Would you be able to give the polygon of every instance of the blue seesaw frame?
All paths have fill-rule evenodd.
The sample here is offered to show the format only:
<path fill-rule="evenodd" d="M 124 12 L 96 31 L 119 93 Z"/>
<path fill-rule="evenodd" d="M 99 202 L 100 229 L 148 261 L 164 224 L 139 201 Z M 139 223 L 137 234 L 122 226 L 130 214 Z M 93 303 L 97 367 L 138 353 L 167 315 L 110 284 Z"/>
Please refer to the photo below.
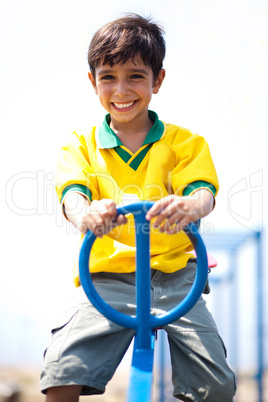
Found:
<path fill-rule="evenodd" d="M 145 218 L 147 212 L 152 206 L 154 202 L 139 202 L 123 207 L 117 209 L 118 214 L 133 214 L 135 219 L 136 243 L 136 299 L 137 305 L 136 316 L 129 316 L 119 312 L 111 307 L 100 297 L 95 288 L 92 281 L 89 268 L 89 261 L 91 249 L 96 237 L 90 230 L 85 237 L 80 251 L 79 264 L 79 269 L 80 281 L 87 296 L 96 309 L 100 311 L 103 315 L 120 326 L 130 328 L 136 331 L 127 400 L 129 402 L 151 401 L 152 397 L 153 366 L 155 337 L 155 329 L 166 325 L 178 319 L 189 311 L 198 300 L 204 289 L 207 280 L 208 270 L 208 265 L 206 249 L 196 226 L 192 223 L 187 226 L 184 230 L 194 246 L 197 256 L 197 270 L 194 282 L 187 296 L 175 307 L 165 314 L 157 316 L 153 316 L 150 311 L 150 287 L 151 283 L 150 264 L 150 224 Z"/>

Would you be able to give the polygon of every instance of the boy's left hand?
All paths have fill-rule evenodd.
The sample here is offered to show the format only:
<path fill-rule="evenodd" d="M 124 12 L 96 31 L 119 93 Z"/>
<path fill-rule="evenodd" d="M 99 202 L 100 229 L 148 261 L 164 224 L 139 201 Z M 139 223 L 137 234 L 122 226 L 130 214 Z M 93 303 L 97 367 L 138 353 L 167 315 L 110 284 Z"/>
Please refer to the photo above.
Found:
<path fill-rule="evenodd" d="M 212 210 L 214 205 L 214 198 L 210 191 L 204 189 L 197 190 L 193 196 L 184 196 L 170 195 L 163 198 L 158 201 L 157 200 L 151 209 L 147 212 L 146 217 L 147 220 L 156 219 L 153 225 L 154 228 L 159 228 L 159 232 L 165 232 L 168 234 L 174 234 L 184 229 L 190 222 L 194 222 L 209 214 Z"/>

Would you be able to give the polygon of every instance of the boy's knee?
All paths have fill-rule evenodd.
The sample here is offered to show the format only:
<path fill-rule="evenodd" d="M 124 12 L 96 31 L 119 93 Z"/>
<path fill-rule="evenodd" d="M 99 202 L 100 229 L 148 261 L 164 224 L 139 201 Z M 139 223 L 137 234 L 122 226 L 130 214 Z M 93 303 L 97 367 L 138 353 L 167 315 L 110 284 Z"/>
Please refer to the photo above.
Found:
<path fill-rule="evenodd" d="M 182 392 L 178 394 L 173 394 L 177 399 L 188 402 L 198 402 L 202 401 L 211 402 L 232 402 L 236 391 L 236 380 L 234 374 L 230 371 L 230 375 L 226 375 L 223 379 L 215 379 L 214 384 L 206 385 L 204 383 L 204 387 L 196 389 L 191 392 Z"/>
<path fill-rule="evenodd" d="M 54 402 L 58 401 L 71 402 L 78 402 L 80 394 L 81 394 L 82 386 L 78 385 L 68 385 L 66 386 L 59 386 L 48 388 L 46 392 L 46 402 Z"/>
<path fill-rule="evenodd" d="M 208 402 L 232 402 L 236 391 L 236 381 L 235 376 L 231 370 L 228 374 L 226 372 L 226 374 L 223 378 L 219 379 L 215 382 L 214 386 L 211 386 L 208 390 L 207 397 L 203 399 Z"/>

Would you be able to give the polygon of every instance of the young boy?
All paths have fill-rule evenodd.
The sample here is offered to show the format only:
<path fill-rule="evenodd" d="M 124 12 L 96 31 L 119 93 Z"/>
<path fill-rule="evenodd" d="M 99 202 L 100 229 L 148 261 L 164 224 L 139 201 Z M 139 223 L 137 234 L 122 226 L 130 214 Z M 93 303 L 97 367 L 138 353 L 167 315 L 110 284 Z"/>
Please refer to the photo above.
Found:
<path fill-rule="evenodd" d="M 94 36 L 89 47 L 88 58 L 90 69 L 89 78 L 101 104 L 108 112 L 102 125 L 82 134 L 74 134 L 69 143 L 61 149 L 57 179 L 57 191 L 65 215 L 84 235 L 89 229 L 98 237 L 91 252 L 90 267 L 95 287 L 100 295 L 114 308 L 129 315 L 135 314 L 135 247 L 133 217 L 117 216 L 116 206 L 139 200 L 156 201 L 145 217 L 151 222 L 151 242 L 152 312 L 158 314 L 170 310 L 182 300 L 191 288 L 196 268 L 196 261 L 189 252 L 192 248 L 189 240 L 182 230 L 189 222 L 197 220 L 209 214 L 214 206 L 214 198 L 218 189 L 218 180 L 206 141 L 188 130 L 159 120 L 157 114 L 148 109 L 152 95 L 158 93 L 166 74 L 162 66 L 165 53 L 165 43 L 162 29 L 150 20 L 131 14 L 105 25 Z M 75 292 L 69 308 L 52 332 L 52 341 L 45 354 L 41 378 L 41 388 L 48 402 L 74 402 L 79 400 L 79 396 L 103 393 L 134 336 L 134 331 L 114 324 L 101 315 L 90 303 L 83 292 L 77 269 L 74 274 Z M 172 364 L 174 396 L 184 401 L 198 401 L 225 402 L 232 401 L 235 390 L 234 375 L 227 365 L 224 347 L 214 322 L 201 296 L 196 305 L 181 319 L 165 327 L 168 334 Z"/>

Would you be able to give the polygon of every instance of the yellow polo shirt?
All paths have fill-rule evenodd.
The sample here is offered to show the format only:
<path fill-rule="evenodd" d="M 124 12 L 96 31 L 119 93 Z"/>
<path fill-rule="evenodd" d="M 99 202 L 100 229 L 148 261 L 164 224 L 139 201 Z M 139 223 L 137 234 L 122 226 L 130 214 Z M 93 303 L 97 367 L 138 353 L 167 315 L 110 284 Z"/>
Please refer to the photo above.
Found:
<path fill-rule="evenodd" d="M 63 205 L 65 196 L 71 191 L 76 191 L 87 197 L 89 201 L 106 198 L 113 199 L 116 204 L 126 205 L 132 201 L 144 200 L 155 201 L 171 194 L 176 194 L 182 196 L 190 195 L 200 188 L 206 188 L 215 196 L 219 188 L 217 176 L 207 143 L 203 137 L 197 135 L 186 129 L 160 121 L 156 113 L 149 110 L 149 116 L 154 123 L 147 135 L 142 147 L 134 154 L 124 146 L 110 127 L 110 115 L 106 116 L 103 124 L 99 127 L 93 127 L 88 134 L 81 134 L 73 133 L 69 143 L 61 149 L 58 162 L 58 168 L 56 180 L 56 189 L 59 200 Z M 116 228 L 101 239 L 96 240 L 91 251 L 90 264 L 90 272 L 122 272 L 126 273 L 135 271 L 135 243 L 134 218 L 130 215 L 127 224 Z M 192 254 L 186 253 L 192 249 L 191 243 L 183 231 L 172 236 L 161 233 L 155 229 L 151 230 L 151 267 L 164 272 L 170 273 L 185 267 Z M 79 286 L 78 266 L 74 270 L 74 283 Z"/>

